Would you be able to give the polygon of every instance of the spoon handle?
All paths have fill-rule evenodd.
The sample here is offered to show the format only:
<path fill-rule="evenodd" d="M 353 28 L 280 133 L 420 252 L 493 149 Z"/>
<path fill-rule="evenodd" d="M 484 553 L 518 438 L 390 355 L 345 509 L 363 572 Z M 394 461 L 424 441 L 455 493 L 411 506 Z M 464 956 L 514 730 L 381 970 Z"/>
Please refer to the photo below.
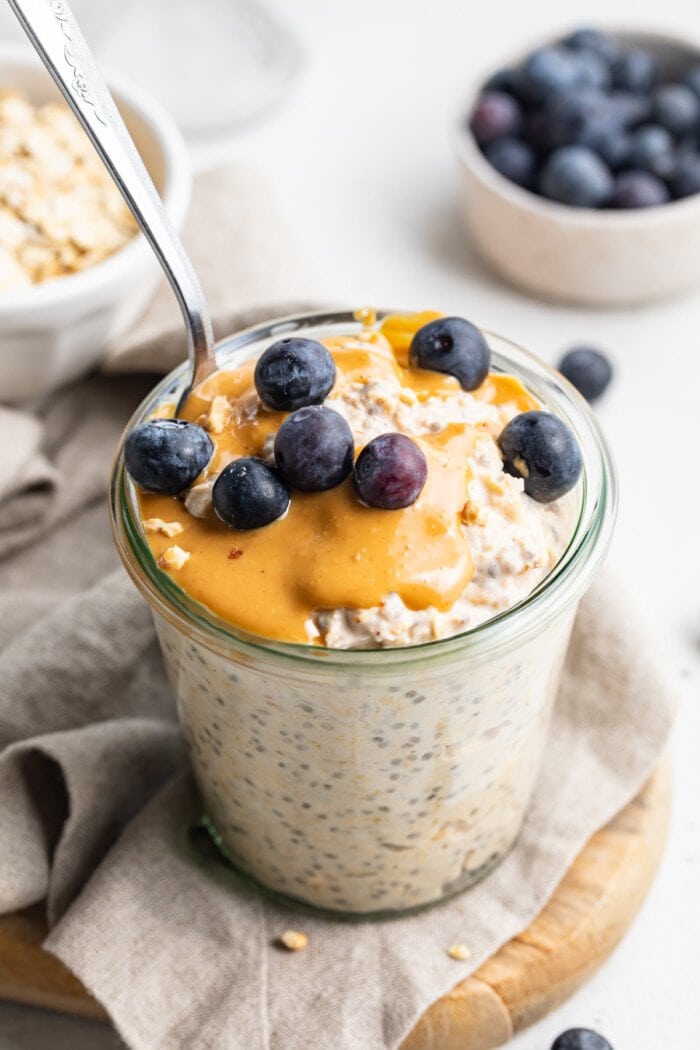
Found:
<path fill-rule="evenodd" d="M 61 0 L 7 0 L 41 59 L 93 144 L 164 270 L 181 308 L 188 330 L 188 342 L 195 385 L 215 369 L 213 332 L 204 294 L 178 235 L 170 220 L 68 5 Z"/>

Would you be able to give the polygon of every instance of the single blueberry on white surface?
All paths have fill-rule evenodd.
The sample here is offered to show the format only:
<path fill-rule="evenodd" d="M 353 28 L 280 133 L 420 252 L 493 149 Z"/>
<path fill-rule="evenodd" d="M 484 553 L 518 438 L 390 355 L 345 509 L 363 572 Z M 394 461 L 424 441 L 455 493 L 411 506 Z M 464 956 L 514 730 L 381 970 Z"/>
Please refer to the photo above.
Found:
<path fill-rule="evenodd" d="M 568 1029 L 556 1038 L 550 1050 L 613 1050 L 611 1044 L 600 1034 L 590 1029 L 584 1028 Z"/>
<path fill-rule="evenodd" d="M 560 371 L 565 377 L 589 402 L 593 402 L 601 396 L 607 388 L 613 376 L 613 369 L 609 360 L 601 351 L 589 346 L 572 347 L 562 358 L 558 366 Z"/>

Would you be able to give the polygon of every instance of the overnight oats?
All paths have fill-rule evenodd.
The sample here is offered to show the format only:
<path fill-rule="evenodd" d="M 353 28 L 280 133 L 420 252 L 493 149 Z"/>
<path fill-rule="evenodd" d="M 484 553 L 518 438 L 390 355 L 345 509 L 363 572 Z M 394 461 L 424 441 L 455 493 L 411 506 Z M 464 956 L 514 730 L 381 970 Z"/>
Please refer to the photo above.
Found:
<path fill-rule="evenodd" d="M 189 396 L 176 421 L 171 417 L 187 377 L 182 367 L 166 379 L 134 416 L 115 466 L 112 505 L 116 540 L 126 566 L 150 603 L 205 810 L 221 846 L 239 867 L 276 892 L 334 911 L 368 915 L 417 908 L 464 889 L 498 864 L 519 834 L 537 774 L 576 606 L 602 559 L 615 515 L 614 473 L 606 447 L 586 406 L 562 378 L 513 345 L 480 331 L 466 320 L 432 313 L 382 316 L 367 312 L 294 318 L 242 333 L 218 348 L 219 370 Z"/>

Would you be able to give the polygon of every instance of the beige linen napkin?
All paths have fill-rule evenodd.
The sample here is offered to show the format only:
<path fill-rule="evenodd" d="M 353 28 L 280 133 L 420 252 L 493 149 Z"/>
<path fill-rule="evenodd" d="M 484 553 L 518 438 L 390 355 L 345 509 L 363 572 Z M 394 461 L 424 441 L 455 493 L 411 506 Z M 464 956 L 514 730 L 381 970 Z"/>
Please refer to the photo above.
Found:
<path fill-rule="evenodd" d="M 0 460 L 0 912 L 46 898 L 52 929 L 46 946 L 76 972 L 106 1007 L 124 1040 L 136 1050 L 395 1050 L 426 1007 L 532 920 L 588 838 L 636 794 L 658 760 L 671 724 L 673 704 L 653 661 L 653 639 L 639 629 L 617 585 L 602 581 L 586 596 L 577 619 L 543 768 L 523 834 L 506 861 L 478 887 L 451 902 L 411 918 L 376 923 L 335 921 L 273 903 L 240 881 L 199 832 L 200 802 L 183 760 L 175 713 L 148 610 L 117 562 L 108 529 L 105 499 L 108 464 L 124 422 L 151 382 L 147 377 L 93 377 L 56 396 L 38 421 L 0 412 L 0 449 L 13 442 L 13 453 Z M 301 927 L 311 939 L 306 951 L 295 956 L 273 947 L 281 930 Z M 143 322 L 153 367 L 172 339 L 160 321 Z M 473 951 L 468 964 L 450 960 L 446 948 L 460 941 Z"/>

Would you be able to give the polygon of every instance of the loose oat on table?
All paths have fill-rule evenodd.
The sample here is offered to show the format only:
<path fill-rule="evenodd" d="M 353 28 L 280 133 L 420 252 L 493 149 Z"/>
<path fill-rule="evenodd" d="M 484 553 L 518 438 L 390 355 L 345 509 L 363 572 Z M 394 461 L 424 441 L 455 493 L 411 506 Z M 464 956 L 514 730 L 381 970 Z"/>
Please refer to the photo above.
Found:
<path fill-rule="evenodd" d="M 280 943 L 286 948 L 291 951 L 299 951 L 305 949 L 308 944 L 308 937 L 302 932 L 292 930 L 288 930 L 280 935 Z"/>
<path fill-rule="evenodd" d="M 85 134 L 65 104 L 58 102 L 35 106 L 16 91 L 0 91 L 0 291 L 26 286 L 86 269 L 122 248 L 136 234 L 136 226 L 118 191 Z"/>
<path fill-rule="evenodd" d="M 465 944 L 455 944 L 448 949 L 448 955 L 453 959 L 457 961 L 466 961 L 471 958 L 471 952 Z"/>

